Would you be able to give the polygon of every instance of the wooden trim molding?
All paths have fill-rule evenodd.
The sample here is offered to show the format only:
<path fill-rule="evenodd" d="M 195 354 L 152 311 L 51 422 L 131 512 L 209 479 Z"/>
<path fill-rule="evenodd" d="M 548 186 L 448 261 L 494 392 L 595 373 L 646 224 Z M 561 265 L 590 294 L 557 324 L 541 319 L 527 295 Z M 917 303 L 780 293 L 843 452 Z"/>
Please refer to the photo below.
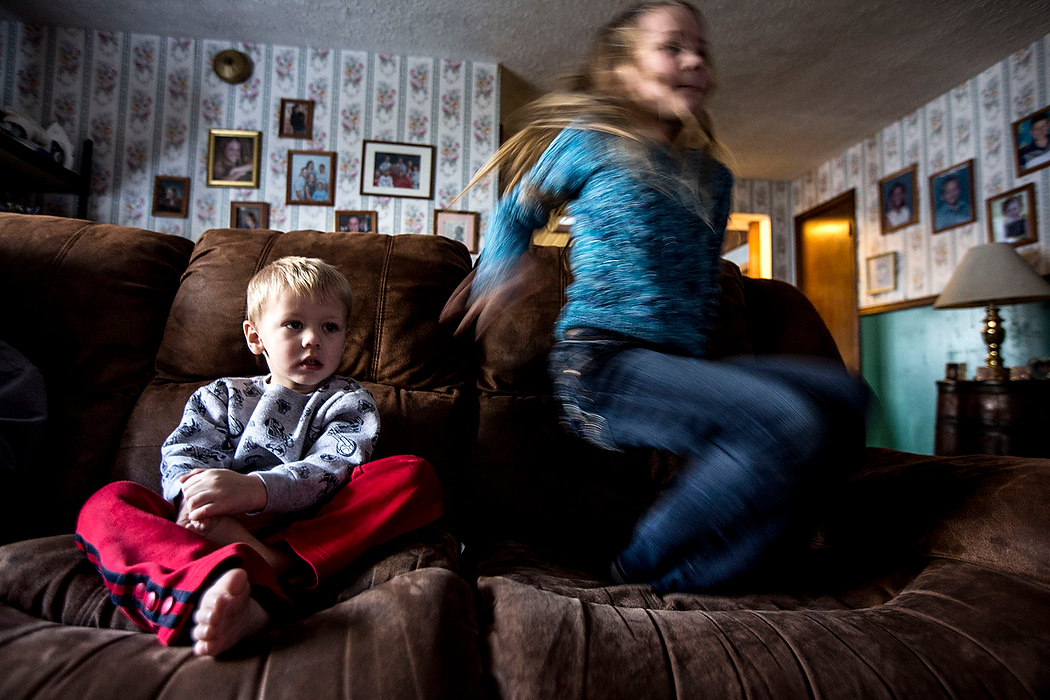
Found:
<path fill-rule="evenodd" d="M 932 305 L 938 295 L 924 297 L 905 301 L 874 306 L 859 309 L 859 316 L 865 316 L 874 315 L 889 312 Z"/>

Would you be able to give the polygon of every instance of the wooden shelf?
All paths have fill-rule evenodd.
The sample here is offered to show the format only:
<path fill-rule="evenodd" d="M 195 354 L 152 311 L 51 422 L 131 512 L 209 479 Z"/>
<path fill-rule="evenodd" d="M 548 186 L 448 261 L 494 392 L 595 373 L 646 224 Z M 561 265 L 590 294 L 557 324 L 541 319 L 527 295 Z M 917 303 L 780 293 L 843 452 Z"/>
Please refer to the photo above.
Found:
<path fill-rule="evenodd" d="M 24 193 L 59 193 L 72 194 L 77 197 L 77 218 L 87 219 L 87 204 L 90 188 L 93 141 L 84 140 L 80 156 L 81 168 L 79 173 L 63 167 L 46 154 L 42 153 L 23 143 L 9 134 L 0 131 L 0 191 Z"/>
<path fill-rule="evenodd" d="M 1050 380 L 1022 380 L 1018 381 L 938 381 L 937 415 L 934 454 L 945 456 L 972 454 L 985 454 L 1050 457 L 1050 442 L 1047 438 L 1047 428 L 1050 424 Z"/>

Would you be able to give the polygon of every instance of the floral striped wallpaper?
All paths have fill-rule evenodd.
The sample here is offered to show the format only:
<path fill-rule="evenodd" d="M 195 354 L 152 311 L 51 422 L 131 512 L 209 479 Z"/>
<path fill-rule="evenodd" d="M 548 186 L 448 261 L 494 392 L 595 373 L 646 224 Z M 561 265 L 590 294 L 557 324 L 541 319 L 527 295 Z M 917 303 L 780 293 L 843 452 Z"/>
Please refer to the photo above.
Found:
<path fill-rule="evenodd" d="M 23 110 L 46 127 L 58 121 L 76 144 L 87 138 L 95 140 L 90 217 L 96 221 L 143 227 L 196 239 L 207 229 L 229 225 L 229 201 L 265 201 L 271 205 L 270 227 L 279 230 L 305 229 L 334 230 L 335 209 L 375 209 L 379 214 L 380 233 L 431 233 L 434 208 L 445 208 L 498 145 L 499 91 L 497 65 L 426 57 L 395 56 L 345 50 L 220 42 L 194 39 L 137 35 L 0 22 L 0 94 L 4 103 Z M 435 145 L 434 200 L 360 196 L 361 147 L 364 139 Z M 205 186 L 209 128 L 257 130 L 263 132 L 260 188 L 239 189 Z M 285 205 L 288 150 L 336 151 L 335 207 Z M 190 213 L 186 219 L 152 217 L 153 180 L 156 175 L 191 177 Z M 278 138 L 278 115 L 282 98 L 315 100 L 312 140 Z M 210 68 L 214 55 L 228 47 L 245 51 L 256 65 L 251 79 L 237 86 L 221 82 Z M 496 199 L 493 182 L 486 182 L 455 207 L 481 213 L 483 224 Z"/>
<path fill-rule="evenodd" d="M 990 241 L 986 210 L 986 199 L 1029 183 L 1035 184 L 1038 242 L 1017 249 L 1042 274 L 1050 273 L 1050 167 L 1017 177 L 1012 123 L 1050 104 L 1050 35 L 1019 51 L 863 141 L 792 184 L 795 213 L 801 213 L 854 187 L 857 191 L 859 294 L 862 308 L 923 298 L 940 293 L 968 247 Z M 976 222 L 935 233 L 931 224 L 929 176 L 973 158 Z M 885 234 L 881 234 L 878 181 L 913 164 L 918 164 L 918 191 L 919 219 L 916 224 Z M 896 251 L 899 269 L 897 288 L 887 293 L 868 294 L 866 258 Z"/>
<path fill-rule="evenodd" d="M 770 224 L 772 251 L 772 278 L 782 280 L 791 280 L 793 276 L 791 250 L 793 246 L 793 218 L 792 199 L 793 193 L 789 183 L 784 181 L 754 180 L 738 179 L 735 183 L 733 195 L 733 211 L 748 214 L 762 214 L 770 217 Z"/>

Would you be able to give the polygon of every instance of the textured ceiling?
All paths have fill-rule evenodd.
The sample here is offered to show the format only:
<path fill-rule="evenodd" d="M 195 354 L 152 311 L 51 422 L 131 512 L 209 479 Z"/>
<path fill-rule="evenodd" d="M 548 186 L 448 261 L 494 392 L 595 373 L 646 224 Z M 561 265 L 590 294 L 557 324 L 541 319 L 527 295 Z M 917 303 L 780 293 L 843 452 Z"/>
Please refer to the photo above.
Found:
<path fill-rule="evenodd" d="M 709 101 L 721 137 L 732 153 L 738 177 L 766 179 L 793 179 L 1050 32 L 1048 0 L 712 0 L 698 3 L 707 18 L 721 88 Z M 383 53 L 459 58 L 498 63 L 513 74 L 503 81 L 515 94 L 521 85 L 545 90 L 579 61 L 594 30 L 626 4 L 619 0 L 556 3 L 549 0 L 167 0 L 0 0 L 0 19 L 160 35 L 325 48 L 347 48 Z"/>

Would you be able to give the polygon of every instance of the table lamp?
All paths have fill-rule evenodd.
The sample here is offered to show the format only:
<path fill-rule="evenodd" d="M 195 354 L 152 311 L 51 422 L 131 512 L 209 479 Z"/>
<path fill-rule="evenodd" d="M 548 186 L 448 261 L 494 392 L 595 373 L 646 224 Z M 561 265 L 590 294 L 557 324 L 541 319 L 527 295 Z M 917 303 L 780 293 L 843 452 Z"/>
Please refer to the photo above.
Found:
<path fill-rule="evenodd" d="M 1013 246 L 1007 243 L 990 243 L 970 248 L 954 271 L 947 285 L 933 304 L 934 308 L 966 308 L 986 306 L 986 315 L 981 333 L 988 350 L 985 363 L 987 380 L 1004 380 L 1009 378 L 1008 369 L 1004 367 L 1001 352 L 1005 332 L 998 311 L 1000 305 L 1032 302 L 1050 299 L 1050 284 L 1036 273 L 1032 267 L 1018 254 Z"/>

